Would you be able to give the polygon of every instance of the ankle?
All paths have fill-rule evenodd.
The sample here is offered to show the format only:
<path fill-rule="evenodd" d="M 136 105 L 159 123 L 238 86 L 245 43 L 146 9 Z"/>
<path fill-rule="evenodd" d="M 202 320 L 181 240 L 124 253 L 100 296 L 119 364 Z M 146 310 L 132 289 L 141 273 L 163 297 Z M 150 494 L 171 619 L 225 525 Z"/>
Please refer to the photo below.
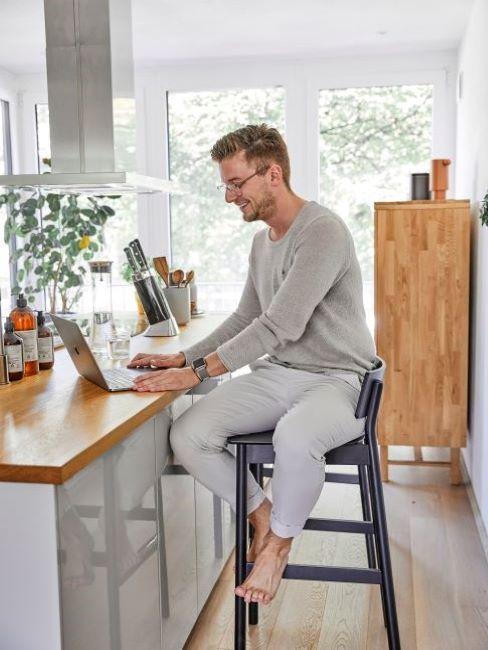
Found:
<path fill-rule="evenodd" d="M 290 552 L 293 540 L 293 538 L 283 538 L 278 536 L 270 530 L 266 536 L 264 550 L 279 556 L 282 557 L 286 557 Z"/>
<path fill-rule="evenodd" d="M 262 530 L 264 535 L 270 528 L 270 522 L 271 504 L 266 497 L 263 502 L 251 513 L 248 516 L 248 518 L 255 530 L 261 532 Z"/>

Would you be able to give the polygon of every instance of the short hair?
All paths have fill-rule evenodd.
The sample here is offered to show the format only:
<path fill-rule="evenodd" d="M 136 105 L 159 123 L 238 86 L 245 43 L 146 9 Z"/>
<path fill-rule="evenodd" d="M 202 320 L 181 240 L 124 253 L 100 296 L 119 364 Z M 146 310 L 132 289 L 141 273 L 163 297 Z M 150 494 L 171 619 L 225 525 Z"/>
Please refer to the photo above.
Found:
<path fill-rule="evenodd" d="M 264 164 L 277 163 L 281 167 L 285 185 L 290 190 L 290 162 L 286 144 L 277 129 L 263 123 L 258 125 L 248 125 L 227 134 L 219 139 L 211 149 L 211 157 L 213 161 L 220 163 L 225 159 L 233 156 L 241 151 L 245 151 L 245 159 L 249 162 L 256 160 Z"/>

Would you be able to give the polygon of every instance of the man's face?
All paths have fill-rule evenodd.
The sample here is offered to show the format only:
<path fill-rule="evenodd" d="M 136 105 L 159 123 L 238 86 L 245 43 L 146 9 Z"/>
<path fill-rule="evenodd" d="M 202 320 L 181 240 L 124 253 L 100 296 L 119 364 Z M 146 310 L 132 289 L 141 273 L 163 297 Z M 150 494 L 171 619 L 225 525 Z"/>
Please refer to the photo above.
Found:
<path fill-rule="evenodd" d="M 248 179 L 239 190 L 232 191 L 226 190 L 224 199 L 229 203 L 233 203 L 240 209 L 243 219 L 247 222 L 252 222 L 258 220 L 264 220 L 273 214 L 275 207 L 275 200 L 268 181 L 266 173 L 253 175 L 258 170 L 260 163 L 257 161 L 247 162 L 243 150 L 233 156 L 225 159 L 219 164 L 221 178 L 223 183 L 239 185 L 243 180 Z"/>

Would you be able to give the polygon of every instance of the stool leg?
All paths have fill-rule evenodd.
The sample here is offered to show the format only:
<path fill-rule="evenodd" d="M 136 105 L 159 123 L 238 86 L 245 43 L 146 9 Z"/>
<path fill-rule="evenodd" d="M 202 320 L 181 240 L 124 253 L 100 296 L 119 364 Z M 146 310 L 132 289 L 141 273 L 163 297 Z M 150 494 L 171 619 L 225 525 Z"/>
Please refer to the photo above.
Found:
<path fill-rule="evenodd" d="M 387 526 L 381 478 L 378 450 L 375 438 L 373 435 L 368 445 L 370 454 L 371 470 L 371 488 L 372 504 L 376 534 L 378 557 L 378 562 L 382 578 L 382 594 L 384 602 L 384 609 L 386 616 L 386 623 L 389 647 L 390 650 L 400 650 L 400 641 L 394 591 L 391 562 L 389 547 Z"/>
<path fill-rule="evenodd" d="M 249 625 L 257 625 L 259 616 L 258 613 L 258 603 L 249 603 Z M 262 468 L 262 464 L 250 464 L 249 466 L 252 473 L 261 488 L 263 485 Z M 250 524 L 250 533 L 249 538 L 251 542 L 254 534 L 253 527 Z"/>
<path fill-rule="evenodd" d="M 378 528 L 376 512 L 374 505 L 372 508 L 372 518 L 374 530 L 374 536 L 376 552 L 376 557 L 380 558 L 379 557 L 380 551 L 378 540 L 379 535 Z M 381 599 L 383 615 L 384 625 L 386 629 L 387 623 L 386 600 L 384 589 L 384 585 L 380 584 Z M 374 503 L 374 492 L 373 488 L 372 473 L 370 469 L 367 474 L 368 480 L 371 505 Z"/>
<path fill-rule="evenodd" d="M 365 465 L 358 465 L 358 472 L 362 507 L 363 519 L 370 522 L 372 518 L 370 501 L 369 488 L 367 474 L 367 469 Z M 366 545 L 369 568 L 376 568 L 376 562 L 374 544 L 374 536 L 369 533 L 365 535 L 366 541 Z"/>
<path fill-rule="evenodd" d="M 247 452 L 245 444 L 237 444 L 236 491 L 236 556 L 235 587 L 239 585 L 245 580 L 246 574 L 247 527 Z M 235 596 L 235 625 L 234 644 L 235 650 L 245 650 L 246 640 L 246 604 L 243 598 Z"/>

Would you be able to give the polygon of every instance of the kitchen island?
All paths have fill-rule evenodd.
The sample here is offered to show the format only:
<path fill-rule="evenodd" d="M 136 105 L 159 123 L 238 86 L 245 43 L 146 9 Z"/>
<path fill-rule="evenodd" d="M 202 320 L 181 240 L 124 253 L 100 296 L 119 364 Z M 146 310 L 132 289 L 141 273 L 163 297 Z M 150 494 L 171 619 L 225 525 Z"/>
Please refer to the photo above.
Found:
<path fill-rule="evenodd" d="M 0 389 L 0 576 L 0 649 L 5 650 L 97 650 L 181 648 L 233 547 L 233 524 L 229 507 L 190 477 L 171 455 L 168 434 L 172 419 L 202 395 L 173 391 L 158 393 L 109 393 L 79 377 L 65 349 L 57 351 L 54 368 Z M 140 352 L 174 352 L 203 338 L 224 320 L 225 315 L 207 315 L 182 328 L 177 338 L 132 338 L 131 355 Z"/>

